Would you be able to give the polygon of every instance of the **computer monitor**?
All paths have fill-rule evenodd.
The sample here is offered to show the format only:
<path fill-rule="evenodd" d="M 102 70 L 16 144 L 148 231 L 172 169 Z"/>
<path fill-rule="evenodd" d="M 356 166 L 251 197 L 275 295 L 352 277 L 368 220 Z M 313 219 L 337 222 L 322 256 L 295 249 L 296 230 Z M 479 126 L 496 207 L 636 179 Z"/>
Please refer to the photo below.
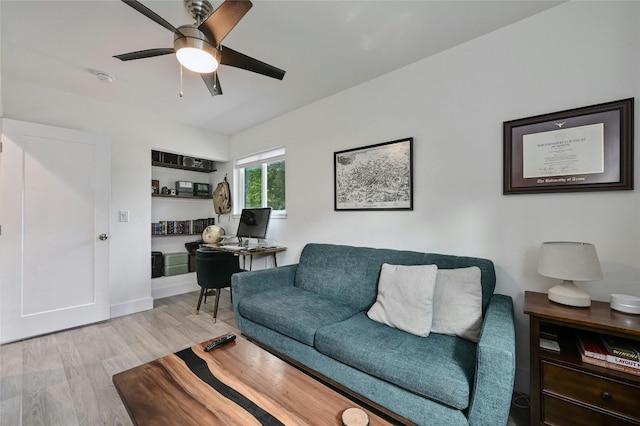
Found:
<path fill-rule="evenodd" d="M 246 208 L 242 210 L 237 232 L 236 234 L 238 239 L 247 238 L 265 239 L 270 218 L 271 208 Z"/>

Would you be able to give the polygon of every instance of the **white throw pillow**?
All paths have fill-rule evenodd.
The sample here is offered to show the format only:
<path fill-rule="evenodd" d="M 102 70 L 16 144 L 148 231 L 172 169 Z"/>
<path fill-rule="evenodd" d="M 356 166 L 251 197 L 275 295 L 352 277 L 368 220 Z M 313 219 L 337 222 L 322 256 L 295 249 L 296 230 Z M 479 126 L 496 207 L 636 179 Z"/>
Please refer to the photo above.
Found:
<path fill-rule="evenodd" d="M 381 270 L 378 286 L 377 300 L 367 313 L 368 317 L 373 320 L 421 337 L 428 336 L 431 328 L 432 318 L 432 306 L 437 270 L 437 265 L 397 265 L 383 264 Z"/>
<path fill-rule="evenodd" d="M 454 269 L 438 269 L 433 300 L 433 316 L 431 332 L 457 336 L 474 342 L 478 342 L 482 324 L 482 301 L 481 270 L 477 266 Z"/>

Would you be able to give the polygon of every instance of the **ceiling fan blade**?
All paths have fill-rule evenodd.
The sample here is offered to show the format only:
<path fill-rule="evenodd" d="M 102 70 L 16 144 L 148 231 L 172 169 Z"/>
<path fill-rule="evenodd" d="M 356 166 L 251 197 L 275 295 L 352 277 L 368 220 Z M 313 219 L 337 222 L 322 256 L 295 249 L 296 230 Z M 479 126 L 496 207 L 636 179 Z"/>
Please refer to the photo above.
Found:
<path fill-rule="evenodd" d="M 150 49 L 122 54 L 113 56 L 123 61 L 147 58 L 152 57 L 175 53 L 173 48 L 156 48 L 154 49 Z"/>
<path fill-rule="evenodd" d="M 200 74 L 204 83 L 211 94 L 211 96 L 222 95 L 222 87 L 220 87 L 220 80 L 218 80 L 218 72 L 213 72 L 208 74 Z"/>
<path fill-rule="evenodd" d="M 270 77 L 277 79 L 282 80 L 286 71 L 258 60 L 250 57 L 226 47 L 221 47 L 221 57 L 220 64 L 227 65 L 243 69 Z"/>
<path fill-rule="evenodd" d="M 222 41 L 249 10 L 253 6 L 250 0 L 226 0 L 201 24 L 199 25 L 198 29 L 203 32 L 214 46 L 219 46 Z"/>
<path fill-rule="evenodd" d="M 154 12 L 150 9 L 145 6 L 141 3 L 135 0 L 121 0 L 126 4 L 155 22 L 169 30 L 175 33 L 180 31 L 178 29 Z"/>

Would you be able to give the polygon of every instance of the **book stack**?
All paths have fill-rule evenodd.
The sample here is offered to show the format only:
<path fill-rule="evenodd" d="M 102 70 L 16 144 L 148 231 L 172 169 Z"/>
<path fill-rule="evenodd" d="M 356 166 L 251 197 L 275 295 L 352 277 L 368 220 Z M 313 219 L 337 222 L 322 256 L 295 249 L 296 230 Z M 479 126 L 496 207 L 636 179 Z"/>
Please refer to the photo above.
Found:
<path fill-rule="evenodd" d="M 640 375 L 640 342 L 608 335 L 603 335 L 581 331 L 578 335 L 577 340 L 583 362 L 592 364 L 636 375 Z"/>
<path fill-rule="evenodd" d="M 558 343 L 558 335 L 556 330 L 554 326 L 549 324 L 544 323 L 540 325 L 540 339 L 539 343 L 541 348 L 556 352 L 560 352 L 560 347 Z"/>
<path fill-rule="evenodd" d="M 162 221 L 151 224 L 151 235 L 192 235 L 201 234 L 208 225 L 215 225 L 215 218 L 207 218 L 205 219 L 200 219 L 181 221 Z"/>

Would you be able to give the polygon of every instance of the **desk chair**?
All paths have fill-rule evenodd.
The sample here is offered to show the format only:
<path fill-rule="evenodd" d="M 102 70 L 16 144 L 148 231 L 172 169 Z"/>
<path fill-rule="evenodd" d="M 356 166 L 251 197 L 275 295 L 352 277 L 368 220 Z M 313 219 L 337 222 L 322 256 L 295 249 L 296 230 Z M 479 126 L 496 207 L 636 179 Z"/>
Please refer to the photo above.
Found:
<path fill-rule="evenodd" d="M 197 249 L 196 254 L 196 265 L 197 281 L 201 288 L 196 310 L 196 314 L 199 314 L 201 303 L 204 295 L 206 301 L 206 292 L 215 288 L 216 294 L 213 317 L 215 322 L 216 321 L 221 289 L 231 286 L 231 275 L 241 271 L 239 264 L 239 258 L 230 252 L 202 249 Z"/>

